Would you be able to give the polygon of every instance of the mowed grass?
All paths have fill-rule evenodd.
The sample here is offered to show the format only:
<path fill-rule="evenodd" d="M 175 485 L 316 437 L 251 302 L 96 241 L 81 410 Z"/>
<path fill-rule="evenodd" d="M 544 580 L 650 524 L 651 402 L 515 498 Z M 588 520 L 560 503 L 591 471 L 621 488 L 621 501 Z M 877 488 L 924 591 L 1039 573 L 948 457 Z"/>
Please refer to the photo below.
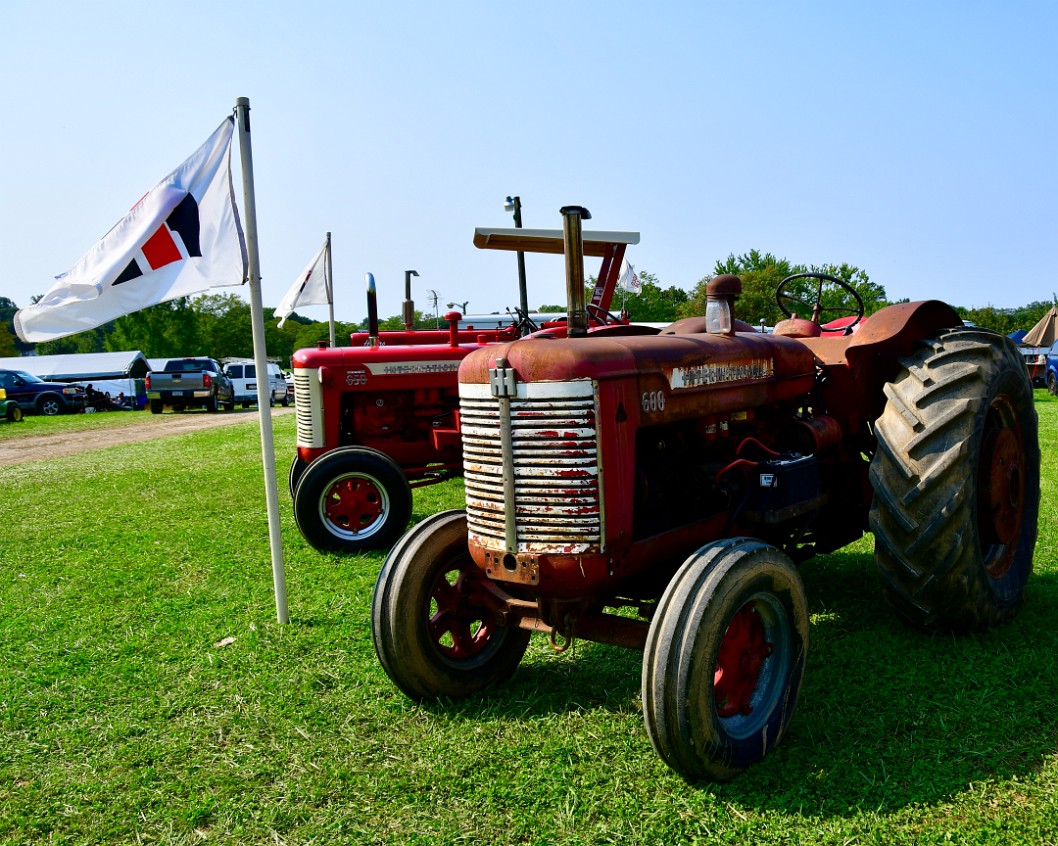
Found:
<path fill-rule="evenodd" d="M 989 634 L 965 638 L 926 636 L 901 625 L 880 598 L 869 539 L 802 567 L 813 616 L 806 683 L 787 740 L 767 759 L 729 784 L 690 784 L 668 771 L 652 750 L 641 721 L 640 653 L 582 642 L 561 656 L 537 636 L 513 681 L 476 699 L 427 707 L 412 704 L 390 683 L 377 662 L 370 636 L 370 596 L 384 553 L 347 557 L 320 555 L 304 542 L 294 526 L 285 477 L 295 438 L 293 417 L 274 420 L 291 623 L 276 623 L 257 425 L 253 423 L 0 469 L 0 843 L 96 843 L 806 844 L 1058 843 L 1058 560 L 1055 529 L 1058 435 L 1058 401 L 1036 391 L 1044 462 L 1040 533 L 1026 607 L 1013 623 Z M 462 503 L 461 482 L 417 490 L 414 520 Z M 43 422 L 81 427 L 86 418 Z"/>

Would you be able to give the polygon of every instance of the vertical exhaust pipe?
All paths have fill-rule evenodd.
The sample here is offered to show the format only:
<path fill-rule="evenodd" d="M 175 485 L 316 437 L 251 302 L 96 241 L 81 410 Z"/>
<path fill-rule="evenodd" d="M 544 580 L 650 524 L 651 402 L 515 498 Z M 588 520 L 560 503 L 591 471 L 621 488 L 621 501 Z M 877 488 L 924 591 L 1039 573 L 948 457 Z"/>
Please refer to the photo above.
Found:
<path fill-rule="evenodd" d="M 563 227 L 568 313 L 567 314 L 567 337 L 586 337 L 588 324 L 584 283 L 584 258 L 582 220 L 591 219 L 591 214 L 586 208 L 579 206 L 565 206 L 560 209 L 563 219 Z"/>
<path fill-rule="evenodd" d="M 414 270 L 405 270 L 405 297 L 402 310 L 403 318 L 403 322 L 406 330 L 411 330 L 414 323 L 414 304 L 411 294 L 411 276 L 419 277 L 419 274 Z"/>
<path fill-rule="evenodd" d="M 374 277 L 372 273 L 368 272 L 365 274 L 367 293 L 368 325 L 369 341 L 369 346 L 375 347 L 379 346 L 379 329 L 376 286 Z"/>

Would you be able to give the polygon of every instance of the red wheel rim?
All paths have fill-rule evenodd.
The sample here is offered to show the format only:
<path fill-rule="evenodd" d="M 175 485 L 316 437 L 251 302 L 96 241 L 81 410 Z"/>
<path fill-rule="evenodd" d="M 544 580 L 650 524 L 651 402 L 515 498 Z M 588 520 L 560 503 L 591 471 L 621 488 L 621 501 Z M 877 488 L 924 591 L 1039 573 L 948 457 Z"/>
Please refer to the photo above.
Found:
<path fill-rule="evenodd" d="M 1024 515 L 1025 495 L 1024 455 L 1016 413 L 1006 397 L 998 397 L 989 409 L 986 420 L 979 467 L 977 512 L 980 541 L 988 575 L 994 580 L 1004 577 L 1012 564 Z"/>
<path fill-rule="evenodd" d="M 713 681 L 714 701 L 717 713 L 721 718 L 749 714 L 752 710 L 752 703 L 765 661 L 773 653 L 773 644 L 766 640 L 764 626 L 758 613 L 756 601 L 752 600 L 742 606 L 736 613 L 728 626 L 718 651 Z"/>
<path fill-rule="evenodd" d="M 473 658 L 486 649 L 497 628 L 494 616 L 480 594 L 478 579 L 461 566 L 455 565 L 439 575 L 431 590 L 429 630 L 431 639 L 440 652 L 450 658 L 460 660 Z"/>
<path fill-rule="evenodd" d="M 340 536 L 362 537 L 371 534 L 380 527 L 387 512 L 389 503 L 385 490 L 372 479 L 363 475 L 347 475 L 336 480 L 326 491 L 321 500 L 321 514 L 329 530 Z"/>

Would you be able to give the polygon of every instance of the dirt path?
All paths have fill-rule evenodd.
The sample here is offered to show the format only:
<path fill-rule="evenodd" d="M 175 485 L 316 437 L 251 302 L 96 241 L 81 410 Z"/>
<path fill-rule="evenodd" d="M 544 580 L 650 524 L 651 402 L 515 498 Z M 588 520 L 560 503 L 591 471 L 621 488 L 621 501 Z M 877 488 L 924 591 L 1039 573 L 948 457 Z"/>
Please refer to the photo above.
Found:
<path fill-rule="evenodd" d="M 18 464 L 36 460 L 60 457 L 111 446 L 173 436 L 210 428 L 258 421 L 258 409 L 253 409 L 212 414 L 206 412 L 166 413 L 156 415 L 145 412 L 115 412 L 123 414 L 135 414 L 138 419 L 134 423 L 72 433 L 68 432 L 53 435 L 39 434 L 0 441 L 0 466 Z M 294 408 L 272 408 L 272 418 L 294 413 Z"/>

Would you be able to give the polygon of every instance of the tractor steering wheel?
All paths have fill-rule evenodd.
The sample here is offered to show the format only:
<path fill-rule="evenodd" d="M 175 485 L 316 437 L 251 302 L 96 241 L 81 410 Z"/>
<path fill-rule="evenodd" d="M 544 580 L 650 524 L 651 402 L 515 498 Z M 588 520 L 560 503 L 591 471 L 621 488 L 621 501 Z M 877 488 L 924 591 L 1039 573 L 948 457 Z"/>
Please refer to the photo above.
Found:
<path fill-rule="evenodd" d="M 843 327 L 847 332 L 863 318 L 865 311 L 862 300 L 857 291 L 846 281 L 834 276 L 812 272 L 790 275 L 781 281 L 776 291 L 776 301 L 779 308 L 787 318 L 796 317 L 796 313 L 788 304 L 796 304 L 809 311 L 812 322 L 820 325 L 822 316 L 831 311 L 840 316 L 855 315 L 855 320 Z M 823 305 L 823 292 L 824 282 L 833 283 L 853 298 L 855 304 L 828 306 Z M 817 279 L 814 302 L 808 303 L 787 287 L 789 283 L 797 279 Z"/>
<path fill-rule="evenodd" d="M 618 318 L 608 311 L 595 304 L 587 303 L 585 307 L 586 312 L 598 322 L 601 326 L 621 324 L 621 322 Z"/>

